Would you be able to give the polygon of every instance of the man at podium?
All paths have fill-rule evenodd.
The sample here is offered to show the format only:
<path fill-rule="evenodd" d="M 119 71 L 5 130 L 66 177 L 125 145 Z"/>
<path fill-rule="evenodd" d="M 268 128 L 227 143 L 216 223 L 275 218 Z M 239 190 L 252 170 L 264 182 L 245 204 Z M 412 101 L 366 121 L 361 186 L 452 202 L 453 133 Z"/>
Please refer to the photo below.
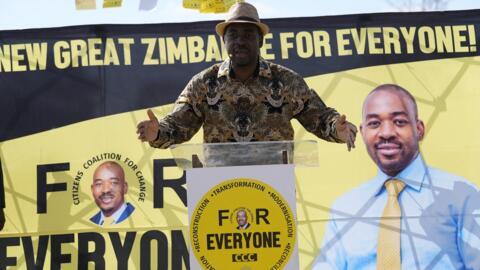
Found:
<path fill-rule="evenodd" d="M 163 148 L 187 141 L 203 126 L 205 143 L 268 141 L 294 140 L 294 130 L 289 120 L 296 118 L 308 131 L 327 141 L 347 144 L 348 151 L 353 147 L 357 130 L 355 126 L 347 121 L 345 116 L 338 113 L 335 109 L 327 107 L 314 90 L 310 89 L 300 75 L 285 67 L 266 61 L 260 57 L 260 49 L 263 44 L 263 38 L 269 31 L 269 27 L 260 21 L 256 8 L 249 3 L 241 2 L 232 6 L 226 20 L 216 26 L 216 33 L 223 38 L 229 58 L 222 63 L 216 64 L 199 73 L 192 78 L 176 101 L 173 111 L 159 122 L 152 111 L 148 110 L 149 120 L 140 122 L 137 127 L 138 138 L 142 141 L 147 141 L 152 147 Z"/>

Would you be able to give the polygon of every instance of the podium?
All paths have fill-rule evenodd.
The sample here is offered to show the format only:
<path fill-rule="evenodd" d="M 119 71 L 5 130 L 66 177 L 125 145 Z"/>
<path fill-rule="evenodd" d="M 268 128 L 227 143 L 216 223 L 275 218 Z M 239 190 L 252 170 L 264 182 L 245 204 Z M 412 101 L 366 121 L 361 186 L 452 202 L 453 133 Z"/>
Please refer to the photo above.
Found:
<path fill-rule="evenodd" d="M 235 270 L 278 269 L 295 270 L 299 269 L 296 216 L 295 177 L 294 170 L 295 166 L 310 167 L 318 166 L 317 142 L 313 141 L 280 141 L 275 142 L 222 143 L 214 144 L 190 144 L 174 145 L 170 148 L 178 166 L 186 170 L 190 244 L 190 269 L 224 269 Z"/>

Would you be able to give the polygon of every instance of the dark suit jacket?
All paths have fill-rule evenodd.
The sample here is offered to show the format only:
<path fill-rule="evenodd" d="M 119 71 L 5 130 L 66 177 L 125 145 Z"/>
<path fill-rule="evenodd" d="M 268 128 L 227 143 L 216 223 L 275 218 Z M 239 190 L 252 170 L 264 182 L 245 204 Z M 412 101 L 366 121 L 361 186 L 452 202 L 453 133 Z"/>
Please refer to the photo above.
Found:
<path fill-rule="evenodd" d="M 250 227 L 250 223 L 247 223 L 245 227 L 245 228 L 240 227 L 242 226 L 237 226 L 238 231 L 239 230 L 248 229 Z"/>

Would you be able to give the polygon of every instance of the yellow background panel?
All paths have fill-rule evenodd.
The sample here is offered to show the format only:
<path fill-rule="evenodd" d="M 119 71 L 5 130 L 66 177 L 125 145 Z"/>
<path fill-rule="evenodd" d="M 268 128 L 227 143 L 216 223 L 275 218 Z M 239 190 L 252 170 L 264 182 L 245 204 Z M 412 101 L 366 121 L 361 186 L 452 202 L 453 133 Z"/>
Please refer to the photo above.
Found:
<path fill-rule="evenodd" d="M 95 165 L 88 169 L 82 169 L 83 164 L 93 156 L 111 152 L 121 154 L 122 158 L 127 157 L 138 165 L 146 181 L 147 196 L 144 202 L 138 201 L 139 183 L 133 170 L 123 163 L 130 189 L 126 199 L 136 207 L 134 216 L 124 223 L 118 225 L 118 231 L 134 230 L 181 228 L 186 231 L 187 221 L 187 210 L 173 190 L 165 188 L 165 208 L 153 209 L 153 160 L 171 158 L 171 151 L 151 149 L 146 143 L 140 143 L 135 132 L 137 123 L 148 118 L 145 109 L 86 121 L 1 143 L 0 147 L 6 194 L 6 207 L 7 225 L 0 235 L 29 234 L 41 234 L 88 231 L 103 231 L 88 220 L 98 209 L 91 196 L 90 186 Z M 480 122 L 480 92 L 478 78 L 480 71 L 480 58 L 447 59 L 369 67 L 306 78 L 307 83 L 318 92 L 327 105 L 335 108 L 356 125 L 360 126 L 362 104 L 365 97 L 377 85 L 387 83 L 396 83 L 409 90 L 416 98 L 419 109 L 419 116 L 426 124 L 426 135 L 420 146 L 422 154 L 429 165 L 462 176 L 479 185 L 480 181 L 480 169 L 477 157 L 480 152 L 480 129 L 476 123 Z M 301 269 L 309 269 L 319 249 L 332 202 L 344 193 L 365 182 L 376 174 L 376 167 L 369 157 L 359 132 L 355 148 L 349 153 L 345 145 L 319 141 L 319 168 L 297 168 L 297 197 L 298 233 Z M 70 171 L 47 173 L 47 183 L 67 182 L 67 192 L 48 193 L 48 213 L 36 215 L 36 165 L 63 162 L 70 163 Z M 72 183 L 78 170 L 84 171 L 80 186 L 80 205 L 72 205 Z M 294 121 L 297 140 L 317 139 Z M 153 108 L 160 119 L 172 110 L 172 105 Z M 179 178 L 182 172 L 174 168 L 165 170 L 166 178 Z M 189 142 L 200 143 L 202 139 L 202 130 Z"/>

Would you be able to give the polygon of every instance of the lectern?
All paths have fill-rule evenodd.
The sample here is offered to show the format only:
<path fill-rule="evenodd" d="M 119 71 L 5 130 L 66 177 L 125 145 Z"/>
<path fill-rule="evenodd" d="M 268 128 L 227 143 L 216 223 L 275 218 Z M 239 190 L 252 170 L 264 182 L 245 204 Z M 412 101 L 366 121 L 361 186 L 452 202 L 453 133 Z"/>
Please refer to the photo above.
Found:
<path fill-rule="evenodd" d="M 186 170 L 190 242 L 190 269 L 226 269 L 230 270 L 277 269 L 298 270 L 298 258 L 295 189 L 295 166 L 313 167 L 318 165 L 317 145 L 315 141 L 280 141 L 275 142 L 222 143 L 214 144 L 185 144 L 172 146 L 171 150 L 178 166 Z"/>

